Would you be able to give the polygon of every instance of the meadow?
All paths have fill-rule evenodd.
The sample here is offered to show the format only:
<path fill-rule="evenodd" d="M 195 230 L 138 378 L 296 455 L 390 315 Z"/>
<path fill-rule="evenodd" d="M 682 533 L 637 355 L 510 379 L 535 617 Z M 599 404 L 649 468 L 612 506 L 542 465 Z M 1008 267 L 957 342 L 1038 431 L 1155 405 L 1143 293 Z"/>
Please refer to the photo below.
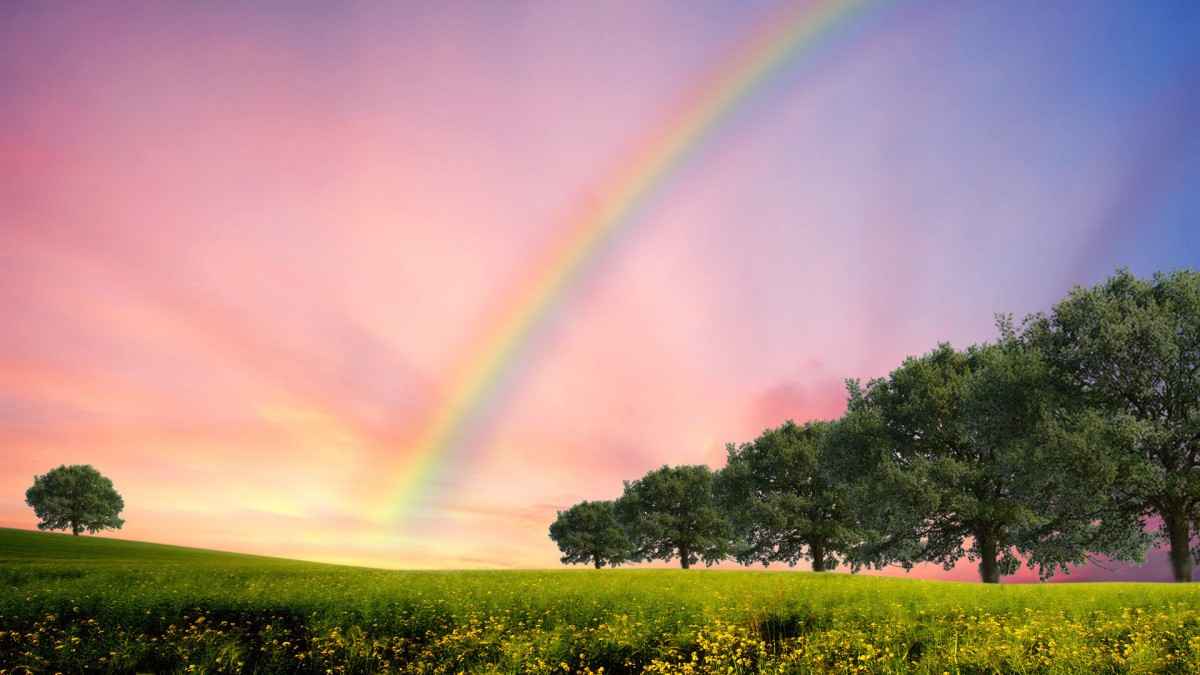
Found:
<path fill-rule="evenodd" d="M 989 585 L 788 571 L 600 570 L 408 572 L 327 565 L 123 541 L 0 529 L 0 673 L 55 672 L 296 672 L 333 673 L 570 672 L 747 673 L 752 672 L 1075 673 L 1200 671 L 1200 585 L 1141 584 Z"/>

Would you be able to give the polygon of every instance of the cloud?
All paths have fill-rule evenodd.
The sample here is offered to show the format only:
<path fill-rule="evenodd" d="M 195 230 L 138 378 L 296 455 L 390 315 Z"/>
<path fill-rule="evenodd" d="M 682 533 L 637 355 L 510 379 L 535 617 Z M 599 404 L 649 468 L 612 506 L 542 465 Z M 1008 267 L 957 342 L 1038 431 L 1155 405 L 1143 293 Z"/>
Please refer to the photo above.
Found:
<path fill-rule="evenodd" d="M 823 376 L 815 381 L 805 383 L 791 381 L 779 383 L 764 390 L 755 398 L 748 415 L 750 422 L 765 427 L 774 426 L 789 419 L 801 424 L 813 420 L 836 419 L 846 410 L 846 394 L 844 382 Z"/>

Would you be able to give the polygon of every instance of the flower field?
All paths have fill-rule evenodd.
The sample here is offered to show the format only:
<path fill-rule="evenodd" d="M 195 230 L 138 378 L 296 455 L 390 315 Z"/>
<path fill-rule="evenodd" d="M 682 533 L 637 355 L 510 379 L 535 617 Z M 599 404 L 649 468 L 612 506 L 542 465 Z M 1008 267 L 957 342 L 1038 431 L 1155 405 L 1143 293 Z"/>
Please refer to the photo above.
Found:
<path fill-rule="evenodd" d="M 1002 586 L 793 572 L 674 570 L 399 572 L 313 564 L 136 543 L 0 529 L 0 673 L 55 672 L 310 672 L 314 673 L 599 672 L 707 673 L 794 672 L 1033 673 L 1200 672 L 1200 585 L 1106 584 Z"/>

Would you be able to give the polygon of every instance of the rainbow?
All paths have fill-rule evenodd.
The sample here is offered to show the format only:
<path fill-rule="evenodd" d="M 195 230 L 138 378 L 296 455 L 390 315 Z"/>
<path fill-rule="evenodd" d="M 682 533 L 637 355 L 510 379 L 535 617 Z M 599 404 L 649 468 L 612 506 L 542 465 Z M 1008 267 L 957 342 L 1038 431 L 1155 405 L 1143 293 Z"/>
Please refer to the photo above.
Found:
<path fill-rule="evenodd" d="M 463 440 L 475 420 L 484 415 L 502 388 L 502 379 L 528 342 L 582 275 L 589 262 L 633 222 L 639 207 L 683 164 L 689 154 L 754 91 L 802 53 L 812 52 L 822 39 L 872 5 L 882 4 L 880 0 L 816 0 L 795 5 L 763 27 L 731 60 L 701 84 L 668 121 L 663 130 L 637 145 L 632 157 L 569 222 L 562 239 L 536 264 L 492 326 L 468 352 L 471 356 L 456 373 L 440 406 L 424 427 L 412 451 L 407 455 L 395 499 L 387 506 L 387 518 L 402 517 L 429 492 L 442 469 L 461 460 Z"/>

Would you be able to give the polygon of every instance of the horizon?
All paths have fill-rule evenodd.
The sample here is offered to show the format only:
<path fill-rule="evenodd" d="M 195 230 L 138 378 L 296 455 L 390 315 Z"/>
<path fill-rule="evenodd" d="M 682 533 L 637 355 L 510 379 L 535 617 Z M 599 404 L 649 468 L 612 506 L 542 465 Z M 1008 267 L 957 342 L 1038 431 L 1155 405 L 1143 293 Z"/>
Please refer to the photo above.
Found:
<path fill-rule="evenodd" d="M 1140 275 L 1200 266 L 1200 229 L 1190 222 L 1200 202 L 1200 138 L 1200 5 L 973 5 L 938 2 L 917 7 L 880 1 L 860 3 L 734 100 L 728 113 L 689 140 L 683 161 L 647 180 L 650 187 L 598 246 L 583 247 L 577 272 L 559 250 L 584 216 L 616 201 L 612 184 L 704 91 L 737 66 L 776 17 L 821 3 L 654 2 L 633 7 L 329 7 L 314 5 L 148 7 L 135 14 L 102 7 L 6 7 L 0 33 L 8 57 L 0 62 L 0 163 L 13 178 L 0 188 L 0 287 L 10 327 L 0 333 L 0 438 L 7 459 L 0 480 L 0 527 L 35 528 L 22 496 L 33 477 L 61 464 L 91 464 L 112 479 L 127 505 L 117 538 L 389 569 L 560 568 L 548 528 L 558 508 L 619 495 L 622 482 L 664 464 L 724 464 L 724 444 L 748 440 L 771 424 L 838 417 L 845 409 L 844 378 L 874 379 L 945 340 L 959 347 L 992 339 L 994 314 L 1042 312 L 1074 286 L 1095 284 L 1122 266 Z M 1054 581 L 1169 579 L 1163 550 L 1143 566 L 1088 567 Z M 911 577 L 974 580 L 973 563 L 948 572 L 924 564 Z M 1006 581 L 1037 581 L 1026 568 Z"/>
<path fill-rule="evenodd" d="M 97 533 L 79 535 L 76 539 L 100 539 L 126 543 L 151 545 L 239 556 L 258 557 L 290 562 L 327 565 L 383 571 L 408 572 L 475 572 L 484 571 L 517 572 L 574 571 L 585 574 L 598 571 L 651 570 L 682 571 L 676 563 L 658 561 L 647 563 L 626 564 L 594 570 L 585 565 L 569 565 L 559 564 L 543 567 L 433 567 L 427 568 L 391 567 L 253 553 L 229 549 L 218 549 L 131 539 L 121 536 L 120 531 L 106 531 Z M 961 574 L 959 569 L 953 570 L 951 574 L 926 576 L 908 573 L 894 567 L 881 570 L 867 569 L 855 572 L 843 565 L 820 573 L 824 574 L 938 581 L 975 585 L 979 583 L 973 569 L 971 574 Z M 1094 583 L 1098 584 L 1135 583 L 1158 584 L 1170 580 L 1168 573 L 1159 578 L 1143 578 L 1144 574 L 1121 578 L 1093 578 L 1089 576 L 1059 575 L 1044 581 L 1018 573 L 1003 577 L 1000 584 Z M 740 565 L 726 562 L 711 566 L 698 566 L 691 569 L 718 572 L 814 573 L 804 565 L 790 566 L 776 563 L 766 568 L 760 564 Z M 71 537 L 70 532 L 50 531 L 0 526 L 0 530 Z M 1125 574 L 1136 570 L 1124 569 Z"/>

